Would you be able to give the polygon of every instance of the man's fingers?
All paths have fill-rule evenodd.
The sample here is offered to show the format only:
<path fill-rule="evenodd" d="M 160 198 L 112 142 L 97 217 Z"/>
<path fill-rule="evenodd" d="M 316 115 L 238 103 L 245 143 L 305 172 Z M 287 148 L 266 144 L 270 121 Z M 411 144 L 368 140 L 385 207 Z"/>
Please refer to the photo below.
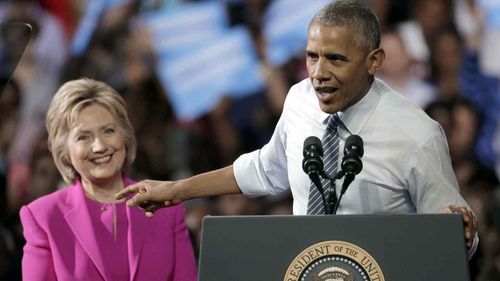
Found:
<path fill-rule="evenodd" d="M 466 228 L 465 234 L 465 238 L 467 239 L 471 239 L 472 237 L 471 232 L 469 228 Z"/>
<path fill-rule="evenodd" d="M 170 200 L 164 201 L 164 205 L 167 207 L 177 205 L 183 202 L 181 201 L 183 200 L 177 199 L 172 199 L 174 200 Z"/>
<path fill-rule="evenodd" d="M 156 203 L 153 203 L 146 201 L 139 205 L 141 209 L 145 211 L 145 212 L 149 212 L 153 213 L 161 207 Z"/>
<path fill-rule="evenodd" d="M 127 205 L 133 207 L 131 206 L 136 206 L 140 205 L 149 200 L 150 200 L 151 196 L 152 195 L 148 192 L 144 193 L 139 193 L 137 194 L 129 200 L 127 201 Z"/>
<path fill-rule="evenodd" d="M 441 208 L 440 213 L 453 213 L 453 211 L 448 207 L 442 209 Z"/>
<path fill-rule="evenodd" d="M 451 205 L 446 209 L 452 210 L 450 211 L 453 213 L 461 214 L 464 222 L 467 224 L 468 224 L 472 222 L 474 217 L 471 211 L 466 208 L 461 206 Z"/>
<path fill-rule="evenodd" d="M 454 213 L 459 213 L 463 214 L 464 213 L 466 209 L 462 207 L 456 206 L 458 205 L 450 205 L 448 208 Z"/>
<path fill-rule="evenodd" d="M 463 218 L 464 222 L 468 223 L 472 223 L 472 215 L 469 211 L 465 211 L 463 214 Z"/>
<path fill-rule="evenodd" d="M 126 197 L 131 194 L 134 194 L 139 193 L 140 188 L 141 184 L 137 183 L 136 183 L 125 188 L 121 191 L 116 194 L 115 193 L 115 198 L 118 200 L 122 199 Z"/>
<path fill-rule="evenodd" d="M 462 217 L 464 224 L 464 234 L 466 241 L 466 246 L 469 250 L 473 245 L 473 242 L 474 236 L 477 231 L 476 224 L 477 224 L 477 220 L 475 216 L 473 215 L 472 211 L 466 208 L 466 207 L 454 205 L 450 205 L 450 206 L 443 211 L 447 213 L 448 213 L 448 209 L 451 213 L 457 213 L 462 215 Z"/>

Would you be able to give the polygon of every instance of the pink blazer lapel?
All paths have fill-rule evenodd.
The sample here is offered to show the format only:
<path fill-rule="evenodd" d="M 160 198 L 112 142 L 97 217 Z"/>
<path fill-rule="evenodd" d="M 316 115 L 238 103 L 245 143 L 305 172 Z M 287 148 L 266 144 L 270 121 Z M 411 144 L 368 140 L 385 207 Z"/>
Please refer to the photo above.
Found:
<path fill-rule="evenodd" d="M 104 280 L 109 280 L 106 275 L 106 271 L 104 265 L 99 249 L 98 244 L 99 235 L 96 235 L 85 202 L 85 196 L 83 188 L 79 180 L 69 191 L 66 202 L 70 211 L 64 216 L 68 224 L 72 230 L 75 236 L 94 264 Z M 128 234 L 128 252 L 130 264 L 130 272 L 131 280 L 134 280 L 140 263 L 144 264 L 148 264 L 149 260 L 155 257 L 140 256 L 150 224 L 149 220 L 142 211 L 135 207 L 133 208 L 127 208 L 127 213 L 129 225 Z M 124 183 L 126 187 L 134 182 L 124 175 Z"/>
<path fill-rule="evenodd" d="M 66 202 L 69 206 L 69 210 L 65 217 L 68 224 L 72 230 L 75 236 L 94 264 L 104 280 L 107 280 L 104 266 L 97 242 L 99 235 L 94 230 L 85 202 L 84 191 L 80 181 L 78 180 L 74 187 L 69 190 Z"/>
<path fill-rule="evenodd" d="M 141 255 L 142 249 L 145 242 L 145 237 L 148 232 L 148 228 L 150 224 L 147 223 L 148 218 L 138 209 L 135 207 L 133 208 L 127 208 L 127 214 L 129 218 L 129 225 L 128 248 L 128 252 L 130 264 L 130 272 L 131 280 L 135 280 L 136 273 L 139 267 L 139 263 L 148 264 L 148 259 L 149 257 Z"/>
<path fill-rule="evenodd" d="M 135 280 L 138 268 L 139 268 L 139 263 L 148 264 L 149 257 L 140 255 L 145 241 L 145 236 L 147 235 L 149 226 L 148 219 L 143 212 L 136 207 L 131 208 L 127 208 L 127 213 L 129 225 L 128 234 L 128 252 L 130 264 L 130 272 L 131 280 Z M 124 183 L 125 187 L 133 183 L 135 183 L 126 176 L 124 178 Z"/>

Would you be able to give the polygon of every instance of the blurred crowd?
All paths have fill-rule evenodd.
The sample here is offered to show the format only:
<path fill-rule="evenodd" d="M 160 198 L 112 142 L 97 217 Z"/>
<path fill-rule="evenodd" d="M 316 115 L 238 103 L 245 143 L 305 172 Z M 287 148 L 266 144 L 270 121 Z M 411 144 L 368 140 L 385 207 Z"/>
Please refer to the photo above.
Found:
<path fill-rule="evenodd" d="M 140 22 L 141 13 L 194 1 L 144 0 L 118 0 L 101 14 L 85 50 L 76 52 L 72 46 L 79 25 L 89 12 L 88 5 L 92 0 L 5 0 L 0 2 L 0 23 L 25 22 L 32 26 L 31 38 L 13 75 L 0 71 L 1 82 L 6 85 L 0 97 L 0 280 L 20 280 L 20 262 L 24 243 L 18 217 L 20 206 L 65 186 L 47 148 L 44 118 L 50 99 L 61 83 L 75 78 L 86 77 L 104 81 L 121 93 L 125 99 L 138 141 L 137 158 L 130 173 L 133 179 L 176 179 L 222 167 L 233 162 L 239 154 L 257 149 L 267 142 L 279 117 L 289 87 L 307 77 L 304 54 L 299 54 L 280 66 L 273 65 L 266 61 L 262 28 L 263 15 L 273 0 L 222 0 L 228 11 L 231 25 L 244 25 L 250 30 L 265 80 L 265 89 L 241 98 L 228 96 L 220 100 L 213 110 L 199 118 L 189 121 L 176 119 L 167 91 L 160 82 L 156 70 L 157 57 L 147 27 Z M 392 87 L 424 109 L 431 117 L 440 123 L 447 137 L 453 165 L 463 195 L 478 216 L 480 242 L 478 251 L 470 264 L 472 281 L 500 280 L 500 188 L 495 167 L 500 167 L 500 130 L 497 125 L 500 108 L 500 24 L 500 2 L 476 0 L 364 0 L 377 12 L 383 29 L 382 46 L 386 52 L 386 60 L 378 76 Z M 202 218 L 207 215 L 284 215 L 292 213 L 291 194 L 283 194 L 275 197 L 247 198 L 242 195 L 231 195 L 186 202 L 188 210 L 186 219 L 195 247 L 199 251 Z M 9 43 L 13 59 L 23 46 Z M 9 40 L 9 33 L 1 32 L 2 40 Z"/>

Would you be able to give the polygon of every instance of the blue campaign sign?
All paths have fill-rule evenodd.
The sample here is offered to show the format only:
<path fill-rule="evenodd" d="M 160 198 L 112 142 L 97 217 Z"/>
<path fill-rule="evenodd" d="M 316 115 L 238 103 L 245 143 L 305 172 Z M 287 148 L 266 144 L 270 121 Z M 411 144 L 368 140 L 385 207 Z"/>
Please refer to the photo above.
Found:
<path fill-rule="evenodd" d="M 307 38 L 307 28 L 310 21 L 316 12 L 320 10 L 323 6 L 331 2 L 331 0 L 274 0 L 264 14 L 264 36 L 267 42 L 266 49 L 266 58 L 272 65 L 279 66 L 283 64 L 289 59 L 305 50 Z"/>
<path fill-rule="evenodd" d="M 85 13 L 76 30 L 74 38 L 72 42 L 71 50 L 72 54 L 79 56 L 83 54 L 86 50 L 94 32 L 97 26 L 99 20 L 106 8 L 107 4 L 105 1 L 89 0 L 86 7 Z"/>
<path fill-rule="evenodd" d="M 79 24 L 75 33 L 74 39 L 71 44 L 71 50 L 72 54 L 78 56 L 83 54 L 87 49 L 91 39 L 103 14 L 107 11 L 121 5 L 128 4 L 132 1 L 130 0 L 88 0 L 86 4 L 85 12 L 82 19 Z"/>
<path fill-rule="evenodd" d="M 486 17 L 486 22 L 487 26 L 498 29 L 500 28 L 500 0 L 478 0 L 477 2 L 484 12 Z"/>
<path fill-rule="evenodd" d="M 217 2 L 201 2 L 197 3 L 182 4 L 163 9 L 145 14 L 143 18 L 151 31 L 155 48 L 160 55 L 175 49 L 180 48 L 188 47 L 194 44 L 200 44 L 217 36 L 224 32 L 228 26 L 228 18 L 224 4 Z"/>
<path fill-rule="evenodd" d="M 201 46 L 177 50 L 160 57 L 158 68 L 158 73 L 161 81 L 168 94 L 177 117 L 182 120 L 188 121 L 199 117 L 210 111 L 224 95 L 243 96 L 260 91 L 264 85 L 260 67 L 250 35 L 246 29 L 237 27 L 232 29 L 213 40 L 207 42 Z"/>

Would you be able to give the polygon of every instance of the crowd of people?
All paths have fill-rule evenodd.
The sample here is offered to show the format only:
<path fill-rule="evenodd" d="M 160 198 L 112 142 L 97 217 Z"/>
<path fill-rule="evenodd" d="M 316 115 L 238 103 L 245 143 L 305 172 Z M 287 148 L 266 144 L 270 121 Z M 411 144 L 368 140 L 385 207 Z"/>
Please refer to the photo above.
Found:
<path fill-rule="evenodd" d="M 273 0 L 245 1 L 225 1 L 231 25 L 245 25 L 251 32 L 259 59 L 265 72 L 265 89 L 243 98 L 227 97 L 222 99 L 212 111 L 201 117 L 188 122 L 177 119 L 166 91 L 159 79 L 155 66 L 158 58 L 146 27 L 139 20 L 148 11 L 195 1 L 149 1 L 129 0 L 117 1 L 102 14 L 85 50 L 75 53 L 72 44 L 81 21 L 89 10 L 85 8 L 92 0 L 78 1 L 20 0 L 0 2 L 0 22 L 26 22 L 32 26 L 31 40 L 12 76 L 0 77 L 6 86 L 0 98 L 0 280 L 20 280 L 22 248 L 24 243 L 19 217 L 20 208 L 37 198 L 55 191 L 64 184 L 47 148 L 47 135 L 44 122 L 49 103 L 59 86 L 69 80 L 87 77 L 106 82 L 121 94 L 126 103 L 129 116 L 137 138 L 137 155 L 128 175 L 135 180 L 147 179 L 172 180 L 216 169 L 231 163 L 242 153 L 259 148 L 269 141 L 283 108 L 283 103 L 289 87 L 307 77 L 304 53 L 299 54 L 278 67 L 266 61 L 264 36 L 262 29 L 263 15 Z M 500 102 L 500 75 L 483 60 L 498 61 L 483 45 L 497 43 L 488 36 L 494 27 L 488 25 L 490 17 L 481 0 L 424 0 L 414 1 L 366 0 L 379 17 L 383 32 L 381 46 L 386 51 L 386 59 L 376 76 L 419 106 L 441 125 L 447 138 L 452 164 L 459 183 L 461 193 L 477 215 L 480 241 L 478 250 L 470 263 L 472 281 L 500 280 L 500 191 L 495 166 L 500 166 L 500 133 L 496 133 Z M 277 215 L 292 213 L 292 196 L 288 192 L 272 197 L 248 198 L 241 194 L 186 201 L 186 223 L 189 228 L 195 252 L 199 250 L 202 218 L 206 215 Z"/>

